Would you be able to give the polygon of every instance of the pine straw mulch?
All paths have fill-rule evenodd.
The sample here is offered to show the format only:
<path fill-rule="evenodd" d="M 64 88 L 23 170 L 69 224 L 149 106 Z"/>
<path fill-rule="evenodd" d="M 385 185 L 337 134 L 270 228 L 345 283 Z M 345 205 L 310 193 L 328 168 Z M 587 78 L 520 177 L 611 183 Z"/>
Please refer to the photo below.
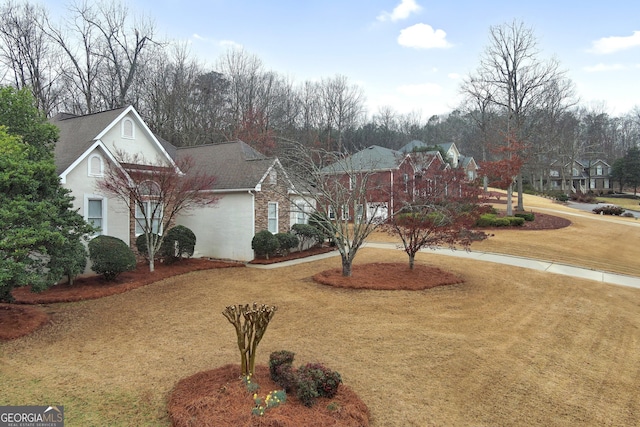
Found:
<path fill-rule="evenodd" d="M 201 258 L 192 258 L 169 264 L 156 263 L 154 272 L 150 272 L 147 263 L 139 263 L 135 270 L 120 274 L 115 281 L 107 281 L 101 276 L 95 276 L 80 278 L 74 281 L 73 285 L 59 284 L 39 293 L 32 292 L 29 286 L 15 289 L 12 293 L 16 303 L 23 304 L 44 304 L 62 302 L 73 302 L 98 298 L 123 293 L 136 288 L 150 284 L 163 279 L 188 272 L 218 268 L 224 268 L 245 266 L 241 263 L 218 261 Z"/>
<path fill-rule="evenodd" d="M 40 307 L 23 305 L 19 306 L 8 304 L 0 304 L 0 340 L 11 340 L 26 335 L 44 325 L 49 321 L 49 316 Z"/>
<path fill-rule="evenodd" d="M 255 406 L 252 393 L 240 379 L 241 374 L 239 365 L 227 365 L 216 369 L 201 372 L 179 381 L 168 398 L 168 413 L 174 427 L 196 426 L 201 427 L 297 427 L 301 426 L 312 427 L 334 426 L 339 427 L 369 427 L 369 410 L 362 400 L 348 387 L 341 384 L 336 395 L 332 398 L 319 398 L 314 406 L 306 407 L 292 395 L 288 393 L 286 401 L 278 406 L 266 410 L 263 416 L 252 415 L 252 410 Z M 269 392 L 280 388 L 270 378 L 268 366 L 257 365 L 251 381 L 261 386 L 255 393 L 263 399 Z"/>
<path fill-rule="evenodd" d="M 413 270 L 410 269 L 408 263 L 372 263 L 352 266 L 352 277 L 343 277 L 341 268 L 326 270 L 313 276 L 314 280 L 321 284 L 344 288 L 380 290 L 423 290 L 435 287 L 463 283 L 461 278 L 453 274 L 434 267 L 415 264 Z"/>

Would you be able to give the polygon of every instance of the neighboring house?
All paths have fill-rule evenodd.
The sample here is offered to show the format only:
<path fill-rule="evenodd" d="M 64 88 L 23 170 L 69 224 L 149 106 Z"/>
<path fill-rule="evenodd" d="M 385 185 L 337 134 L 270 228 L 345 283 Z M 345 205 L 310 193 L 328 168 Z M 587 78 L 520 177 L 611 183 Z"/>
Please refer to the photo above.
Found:
<path fill-rule="evenodd" d="M 200 256 L 247 261 L 254 258 L 251 241 L 256 232 L 266 228 L 275 233 L 289 231 L 291 223 L 303 221 L 307 218 L 308 212 L 291 212 L 289 196 L 291 185 L 279 161 L 273 158 L 267 158 L 241 141 L 183 148 L 177 148 L 153 134 L 132 106 L 83 116 L 60 114 L 50 121 L 60 128 L 60 137 L 54 151 L 57 170 L 63 186 L 71 190 L 75 197 L 74 206 L 85 219 L 102 230 L 98 233 L 120 238 L 131 246 L 142 231 L 124 203 L 99 193 L 96 184 L 104 175 L 105 168 L 112 166 L 126 169 L 134 165 L 120 164 L 118 153 L 125 153 L 130 157 L 136 156 L 142 164 L 175 166 L 175 160 L 184 156 L 191 156 L 197 165 L 216 177 L 216 185 L 210 190 L 220 196 L 216 205 L 185 212 L 177 217 L 176 223 L 190 227 L 197 237 L 196 254 Z"/>
<path fill-rule="evenodd" d="M 549 167 L 548 185 L 550 190 L 557 190 L 586 193 L 590 191 L 597 193 L 604 193 L 612 190 L 613 184 L 611 177 L 611 167 L 606 161 L 599 159 L 595 160 L 576 160 L 564 164 L 559 161 L 553 161 Z"/>
<path fill-rule="evenodd" d="M 447 166 L 439 152 L 431 153 L 419 153 L 409 154 L 374 145 L 353 154 L 340 161 L 321 169 L 320 173 L 329 176 L 338 177 L 343 183 L 344 188 L 350 189 L 362 182 L 366 182 L 366 205 L 344 206 L 340 212 L 334 212 L 335 207 L 327 206 L 329 219 L 335 219 L 339 214 L 343 219 L 358 220 L 364 215 L 368 218 L 376 218 L 382 221 L 386 219 L 395 212 L 398 194 L 413 194 L 417 179 L 436 186 L 437 173 Z"/>
<path fill-rule="evenodd" d="M 442 152 L 445 160 L 450 164 L 452 168 L 463 168 L 466 176 L 469 181 L 477 180 L 479 167 L 473 157 L 462 155 L 454 142 L 439 144 L 432 146 L 418 140 L 413 140 L 401 148 L 400 151 L 405 153 L 420 152 L 425 152 L 429 153 Z"/>

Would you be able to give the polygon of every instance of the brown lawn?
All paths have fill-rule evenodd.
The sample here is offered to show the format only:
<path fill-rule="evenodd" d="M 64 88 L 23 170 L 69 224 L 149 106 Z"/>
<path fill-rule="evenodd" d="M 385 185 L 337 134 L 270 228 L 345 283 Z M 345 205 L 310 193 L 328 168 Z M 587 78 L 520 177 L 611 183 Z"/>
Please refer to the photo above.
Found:
<path fill-rule="evenodd" d="M 428 252 L 417 255 L 417 264 L 451 273 L 464 282 L 417 291 L 352 289 L 321 285 L 312 276 L 340 266 L 338 257 L 278 269 L 232 268 L 192 272 L 104 298 L 74 303 L 51 303 L 42 306 L 52 320 L 28 336 L 0 343 L 0 401 L 7 405 L 64 404 L 67 425 L 168 426 L 167 399 L 176 383 L 193 375 L 236 363 L 239 358 L 233 328 L 221 314 L 227 305 L 257 301 L 279 307 L 258 350 L 257 364 L 266 365 L 270 352 L 285 349 L 295 352 L 297 362 L 319 361 L 341 373 L 344 383 L 368 405 L 372 426 L 584 425 L 597 426 L 640 425 L 640 303 L 640 290 L 501 265 L 471 261 Z M 640 249 L 632 237 L 638 235 L 637 221 L 580 215 L 540 198 L 527 198 L 527 207 L 570 219 L 573 225 L 557 230 L 496 230 L 492 238 L 474 245 L 472 250 L 512 251 L 545 259 L 573 260 L 577 265 L 604 265 L 613 270 L 637 272 Z M 401 251 L 364 248 L 356 257 L 356 266 L 408 262 Z M 391 241 L 391 237 L 377 233 L 372 240 Z"/>

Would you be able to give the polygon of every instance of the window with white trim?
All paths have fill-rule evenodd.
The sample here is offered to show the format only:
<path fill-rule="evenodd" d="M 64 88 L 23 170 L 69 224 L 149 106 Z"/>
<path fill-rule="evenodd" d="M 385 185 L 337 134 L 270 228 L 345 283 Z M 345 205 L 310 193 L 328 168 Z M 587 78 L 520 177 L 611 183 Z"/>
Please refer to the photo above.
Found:
<path fill-rule="evenodd" d="M 328 218 L 331 220 L 335 220 L 336 218 L 335 210 L 334 209 L 332 205 L 329 205 L 327 210 Z"/>
<path fill-rule="evenodd" d="M 345 221 L 349 220 L 349 209 L 348 205 L 343 205 L 342 208 L 342 220 Z"/>
<path fill-rule="evenodd" d="M 122 137 L 125 138 L 130 139 L 134 139 L 135 135 L 135 127 L 132 119 L 128 118 L 124 118 L 121 125 L 122 127 Z"/>
<path fill-rule="evenodd" d="M 99 177 L 103 176 L 104 169 L 104 165 L 103 158 L 97 154 L 92 154 L 88 159 L 88 176 Z"/>
<path fill-rule="evenodd" d="M 295 224 L 308 224 L 309 214 L 312 209 L 311 204 L 304 202 L 303 203 L 294 205 L 295 217 Z"/>
<path fill-rule="evenodd" d="M 142 202 L 142 207 L 136 203 L 135 212 L 135 232 L 136 236 L 143 234 L 147 230 L 151 230 L 153 234 L 162 234 L 162 215 L 163 217 L 162 207 L 159 203 L 151 200 Z"/>
<path fill-rule="evenodd" d="M 360 223 L 364 218 L 364 206 L 361 204 L 357 204 L 355 207 L 355 222 Z"/>
<path fill-rule="evenodd" d="M 85 195 L 84 206 L 84 217 L 85 221 L 98 229 L 92 236 L 107 234 L 106 226 L 107 228 L 106 213 L 106 199 L 100 196 L 94 195 Z"/>
<path fill-rule="evenodd" d="M 277 172 L 275 169 L 271 169 L 268 174 L 268 183 L 272 185 L 276 185 L 277 183 Z"/>
<path fill-rule="evenodd" d="M 161 196 L 161 190 L 158 184 L 150 180 L 139 183 L 139 193 L 148 200 L 142 201 L 142 206 L 136 203 L 135 210 L 135 234 L 138 235 L 142 234 L 149 230 L 154 234 L 162 234 L 163 207 L 159 200 Z"/>
<path fill-rule="evenodd" d="M 274 234 L 278 233 L 278 202 L 268 202 L 268 231 Z"/>
<path fill-rule="evenodd" d="M 603 175 L 603 169 L 602 165 L 597 165 L 596 168 L 596 175 L 600 176 Z"/>

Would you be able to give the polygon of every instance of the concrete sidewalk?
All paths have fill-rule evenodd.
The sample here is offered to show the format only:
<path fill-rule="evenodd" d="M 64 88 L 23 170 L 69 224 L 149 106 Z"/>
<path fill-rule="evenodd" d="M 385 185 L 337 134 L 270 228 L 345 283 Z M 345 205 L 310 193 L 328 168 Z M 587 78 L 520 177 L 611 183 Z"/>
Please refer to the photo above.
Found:
<path fill-rule="evenodd" d="M 552 262 L 500 254 L 483 252 L 443 249 L 424 249 L 420 252 L 433 252 L 439 255 L 454 256 L 460 258 L 470 259 L 485 262 L 489 262 L 542 271 L 617 285 L 631 287 L 640 289 L 640 278 L 563 264 Z M 306 262 L 310 262 L 331 257 L 339 256 L 338 250 L 327 253 L 279 263 L 264 265 L 247 264 L 248 268 L 271 269 L 290 266 Z M 362 247 L 392 250 L 400 250 L 399 245 L 392 243 L 365 243 Z"/>

